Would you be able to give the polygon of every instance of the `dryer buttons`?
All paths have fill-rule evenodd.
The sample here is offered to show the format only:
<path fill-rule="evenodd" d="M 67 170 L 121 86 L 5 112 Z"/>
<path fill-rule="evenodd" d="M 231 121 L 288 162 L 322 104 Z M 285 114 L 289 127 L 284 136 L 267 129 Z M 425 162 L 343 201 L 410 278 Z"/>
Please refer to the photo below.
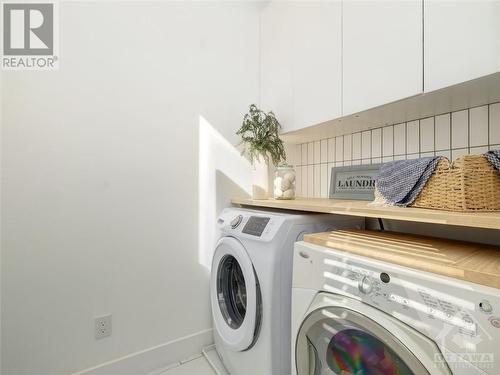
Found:
<path fill-rule="evenodd" d="M 243 216 L 242 215 L 238 215 L 231 220 L 230 224 L 232 229 L 234 229 L 238 227 L 242 221 L 243 220 Z"/>
<path fill-rule="evenodd" d="M 500 318 L 496 317 L 491 317 L 490 316 L 489 321 L 494 328 L 500 328 Z"/>

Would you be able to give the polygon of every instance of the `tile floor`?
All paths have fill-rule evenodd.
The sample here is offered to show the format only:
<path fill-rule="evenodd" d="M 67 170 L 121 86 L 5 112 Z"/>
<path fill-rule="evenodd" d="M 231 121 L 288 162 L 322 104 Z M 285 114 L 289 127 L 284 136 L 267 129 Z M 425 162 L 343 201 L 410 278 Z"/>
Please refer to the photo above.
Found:
<path fill-rule="evenodd" d="M 157 375 L 216 375 L 212 368 L 206 359 L 202 356 L 192 360 L 188 362 L 184 363 L 179 366 L 170 369 Z"/>

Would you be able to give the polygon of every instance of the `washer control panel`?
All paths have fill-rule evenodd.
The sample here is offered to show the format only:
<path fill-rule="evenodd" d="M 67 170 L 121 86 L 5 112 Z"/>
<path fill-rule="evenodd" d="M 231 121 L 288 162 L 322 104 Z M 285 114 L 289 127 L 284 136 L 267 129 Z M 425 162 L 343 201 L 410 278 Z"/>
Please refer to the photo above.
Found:
<path fill-rule="evenodd" d="M 371 278 L 367 276 L 363 276 L 358 282 L 358 288 L 361 293 L 367 295 L 365 294 L 369 294 L 373 291 L 374 285 L 376 285 L 376 284 Z"/>
<path fill-rule="evenodd" d="M 299 282 L 307 289 L 307 284 L 317 283 L 314 289 L 358 299 L 380 310 L 409 325 L 454 353 L 468 353 L 473 349 L 474 353 L 487 353 L 496 352 L 500 356 L 498 345 L 500 341 L 500 293 L 496 289 L 417 271 L 391 264 L 372 260 L 351 259 L 346 253 L 333 251 L 329 249 L 321 252 L 308 251 L 307 245 L 301 246 L 299 242 L 296 246 L 298 250 L 294 272 L 305 275 Z M 297 269 L 300 267 L 313 267 L 307 271 Z M 500 375 L 500 363 L 495 373 Z"/>

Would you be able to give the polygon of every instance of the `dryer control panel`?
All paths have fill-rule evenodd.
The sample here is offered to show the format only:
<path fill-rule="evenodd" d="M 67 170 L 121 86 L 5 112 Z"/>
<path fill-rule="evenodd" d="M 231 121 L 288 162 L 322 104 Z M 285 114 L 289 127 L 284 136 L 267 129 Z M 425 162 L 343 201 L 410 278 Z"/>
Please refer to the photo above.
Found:
<path fill-rule="evenodd" d="M 250 216 L 242 230 L 242 233 L 248 234 L 259 237 L 262 235 L 271 218 L 270 217 L 260 216 Z"/>
<path fill-rule="evenodd" d="M 222 233 L 239 237 L 240 238 L 247 238 L 255 240 L 267 242 L 272 240 L 280 227 L 285 221 L 283 217 L 279 215 L 274 215 L 266 213 L 249 212 L 244 210 L 227 210 L 220 215 L 217 222 L 218 226 Z"/>

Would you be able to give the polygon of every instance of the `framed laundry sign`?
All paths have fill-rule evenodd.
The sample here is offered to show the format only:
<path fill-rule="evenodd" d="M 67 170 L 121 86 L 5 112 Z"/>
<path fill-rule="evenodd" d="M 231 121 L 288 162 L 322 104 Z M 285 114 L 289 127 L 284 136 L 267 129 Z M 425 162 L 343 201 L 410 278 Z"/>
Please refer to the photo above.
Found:
<path fill-rule="evenodd" d="M 372 200 L 374 199 L 375 184 L 376 177 L 381 166 L 381 164 L 374 164 L 370 165 L 363 165 L 339 167 L 333 167 L 332 170 L 329 197 L 337 199 Z"/>

